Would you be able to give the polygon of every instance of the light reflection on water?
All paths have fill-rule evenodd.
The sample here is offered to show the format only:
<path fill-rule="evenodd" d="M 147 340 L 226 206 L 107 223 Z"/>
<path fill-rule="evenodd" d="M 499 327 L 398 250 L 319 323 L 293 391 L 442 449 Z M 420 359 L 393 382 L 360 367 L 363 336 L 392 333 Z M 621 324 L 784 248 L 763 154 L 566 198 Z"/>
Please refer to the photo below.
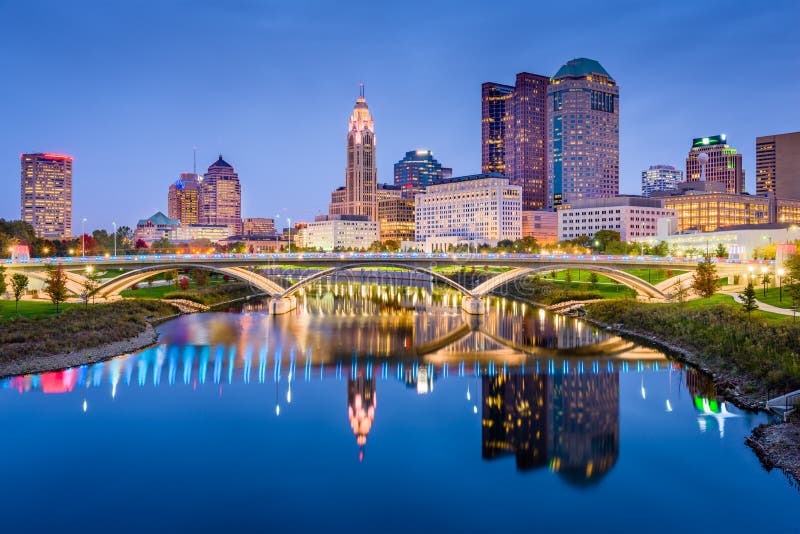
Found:
<path fill-rule="evenodd" d="M 387 510 L 380 495 L 391 495 L 399 508 L 415 507 L 417 516 L 442 529 L 495 530 L 489 510 L 478 516 L 468 507 L 477 490 L 488 509 L 524 506 L 530 493 L 556 514 L 539 521 L 544 525 L 588 529 L 590 517 L 571 516 L 567 524 L 557 518 L 574 506 L 600 511 L 615 504 L 624 490 L 627 500 L 643 507 L 702 488 L 722 497 L 790 503 L 795 496 L 779 475 L 765 473 L 741 440 L 764 417 L 740 411 L 718 399 L 707 377 L 668 360 L 660 352 L 635 344 L 571 318 L 559 317 L 513 301 L 494 300 L 487 315 L 480 319 L 461 314 L 456 297 L 415 289 L 342 287 L 301 296 L 299 308 L 291 316 L 269 317 L 254 305 L 238 312 L 188 315 L 159 327 L 161 344 L 134 355 L 54 373 L 9 378 L 0 382 L 5 425 L 40 420 L 39 438 L 57 438 L 85 463 L 121 456 L 128 459 L 120 498 L 133 498 L 161 485 L 178 464 L 214 461 L 224 450 L 229 464 L 234 450 L 254 467 L 243 473 L 204 469 L 171 497 L 186 506 L 212 490 L 238 499 L 244 511 L 254 495 L 268 511 L 274 503 L 288 518 L 234 522 L 221 511 L 208 510 L 204 521 L 166 510 L 158 515 L 163 524 L 188 528 L 269 526 L 298 529 L 344 528 L 341 508 L 367 483 L 371 491 L 361 495 L 365 518 L 378 521 Z M 41 465 L 36 480 L 64 487 L 60 497 L 73 506 L 71 480 L 33 452 L 42 441 L 19 435 L 0 444 L 0 453 Z M 321 505 L 328 515 L 303 516 L 303 502 L 285 501 L 283 492 L 315 492 L 318 485 L 337 488 Z M 160 439 L 167 450 L 181 450 L 181 456 L 134 458 L 125 451 L 148 450 Z M 19 488 L 0 509 L 25 506 L 35 486 Z M 746 506 L 714 525 L 746 525 Z M 528 530 L 524 514 L 508 518 L 507 530 Z M 419 506 L 425 502 L 439 502 L 449 510 L 447 523 L 439 523 L 444 512 Z M 424 474 L 425 486 L 393 475 L 400 472 Z M 635 525 L 637 514 L 629 511 L 620 528 Z M 110 449 L 84 445 L 110 439 Z M 188 439 L 199 432 L 207 449 Z M 258 449 L 240 449 L 240 443 L 258 444 Z M 454 483 L 464 477 L 471 481 L 464 487 Z M 131 518 L 130 530 L 144 527 Z M 651 524 L 657 531 L 671 520 Z M 95 477 L 103 481 L 108 475 L 101 469 Z M 202 429 L 218 429 L 213 438 Z M 136 475 L 143 468 L 150 477 Z"/>

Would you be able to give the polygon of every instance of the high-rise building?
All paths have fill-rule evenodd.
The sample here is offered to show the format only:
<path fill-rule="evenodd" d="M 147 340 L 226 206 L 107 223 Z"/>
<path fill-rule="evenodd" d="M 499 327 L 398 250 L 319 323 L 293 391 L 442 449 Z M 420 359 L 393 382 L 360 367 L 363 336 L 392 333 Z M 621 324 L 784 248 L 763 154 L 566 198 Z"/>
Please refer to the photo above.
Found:
<path fill-rule="evenodd" d="M 375 153 L 375 144 L 374 121 L 365 99 L 362 85 L 352 114 L 350 118 L 347 139 L 347 160 L 344 202 L 335 202 L 341 198 L 334 191 L 329 210 L 330 215 L 366 215 L 373 221 L 377 221 L 377 202 L 376 198 L 377 180 L 377 175 Z"/>
<path fill-rule="evenodd" d="M 548 181 L 549 207 L 554 207 L 582 199 L 612 197 L 619 194 L 619 87 L 607 71 L 595 60 L 579 58 L 568 61 L 558 70 L 547 89 L 548 129 L 547 141 L 548 151 Z"/>
<path fill-rule="evenodd" d="M 653 193 L 676 190 L 679 183 L 683 181 L 683 172 L 670 165 L 651 165 L 648 170 L 642 171 L 642 196 L 646 197 L 650 197 Z"/>
<path fill-rule="evenodd" d="M 547 120 L 546 100 L 549 77 L 523 72 L 517 74 L 514 87 L 493 83 L 484 83 L 482 87 L 482 173 L 498 172 L 507 176 L 512 184 L 523 187 L 523 210 L 543 209 L 547 204 Z"/>
<path fill-rule="evenodd" d="M 243 234 L 249 236 L 260 236 L 273 235 L 276 233 L 275 228 L 275 221 L 271 218 L 245 218 L 243 221 Z"/>
<path fill-rule="evenodd" d="M 32 225 L 38 237 L 53 239 L 64 239 L 72 237 L 72 178 L 73 158 L 67 155 L 39 153 L 21 154 L 21 219 Z"/>
<path fill-rule="evenodd" d="M 177 181 L 170 185 L 168 192 L 168 214 L 169 218 L 179 220 L 181 224 L 197 224 L 199 221 L 199 190 L 198 175 L 193 173 L 182 173 Z"/>
<path fill-rule="evenodd" d="M 773 193 L 776 197 L 786 199 L 800 199 L 800 132 L 756 137 L 756 191 L 758 195 Z"/>
<path fill-rule="evenodd" d="M 384 242 L 389 240 L 393 240 L 399 243 L 405 241 L 413 241 L 415 237 L 415 200 L 398 198 L 391 198 L 378 201 L 378 210 L 380 225 L 380 239 Z"/>
<path fill-rule="evenodd" d="M 697 181 L 704 180 L 710 182 L 716 182 L 724 184 L 727 192 L 733 194 L 740 194 L 745 192 L 745 173 L 742 166 L 742 155 L 738 153 L 736 149 L 729 146 L 725 133 L 716 136 L 697 138 L 693 139 L 692 147 L 686 159 L 686 181 Z"/>
<path fill-rule="evenodd" d="M 400 187 L 403 198 L 412 200 L 416 194 L 422 192 L 427 186 L 440 182 L 443 177 L 443 167 L 434 157 L 430 150 L 407 151 L 403 158 L 394 164 L 394 185 Z"/>
<path fill-rule="evenodd" d="M 232 166 L 225 161 L 220 154 L 218 161 L 210 166 L 200 182 L 200 198 L 199 223 L 209 225 L 223 225 L 228 226 L 233 234 L 240 234 L 242 225 L 241 210 L 241 189 L 238 175 Z"/>

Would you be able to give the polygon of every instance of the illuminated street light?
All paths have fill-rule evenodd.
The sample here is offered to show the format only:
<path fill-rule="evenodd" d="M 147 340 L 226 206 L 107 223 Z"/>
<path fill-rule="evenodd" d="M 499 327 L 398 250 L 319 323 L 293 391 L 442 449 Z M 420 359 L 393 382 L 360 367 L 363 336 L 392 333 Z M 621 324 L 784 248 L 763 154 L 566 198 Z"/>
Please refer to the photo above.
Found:
<path fill-rule="evenodd" d="M 81 244 L 81 257 L 85 257 L 85 222 L 88 220 L 84 217 L 83 219 L 82 217 L 82 225 Z"/>
<path fill-rule="evenodd" d="M 779 268 L 776 272 L 778 278 L 779 286 L 779 302 L 782 302 L 782 279 L 785 274 L 785 270 L 783 268 Z"/>

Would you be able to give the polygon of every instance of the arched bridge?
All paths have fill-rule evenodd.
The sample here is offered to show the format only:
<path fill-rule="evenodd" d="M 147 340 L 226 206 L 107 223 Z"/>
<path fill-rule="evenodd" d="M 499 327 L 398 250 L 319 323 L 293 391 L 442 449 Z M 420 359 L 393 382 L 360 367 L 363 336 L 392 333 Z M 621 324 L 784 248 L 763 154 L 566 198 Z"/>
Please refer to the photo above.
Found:
<path fill-rule="evenodd" d="M 275 314 L 288 312 L 296 306 L 295 293 L 312 282 L 343 272 L 375 268 L 394 268 L 421 273 L 463 294 L 462 306 L 468 313 L 481 314 L 485 311 L 483 298 L 503 285 L 532 276 L 570 269 L 579 269 L 600 274 L 635 290 L 639 297 L 654 300 L 669 300 L 668 289 L 687 280 L 687 275 L 683 274 L 654 286 L 646 281 L 625 271 L 624 268 L 648 268 L 694 270 L 696 261 L 678 258 L 553 254 L 454 254 L 388 253 L 300 253 L 296 254 L 180 254 L 137 256 L 38 259 L 16 263 L 6 262 L 7 272 L 26 271 L 30 277 L 46 279 L 45 265 L 61 262 L 67 271 L 67 289 L 77 295 L 83 294 L 86 277 L 69 270 L 91 265 L 98 269 L 115 267 L 131 269 L 112 279 L 104 281 L 93 294 L 102 298 L 112 298 L 131 286 L 157 274 L 177 269 L 201 269 L 224 274 L 250 284 L 263 294 L 272 297 L 270 308 Z M 508 271 L 502 272 L 471 289 L 467 288 L 435 270 L 436 266 L 485 267 L 511 267 Z M 271 265 L 286 264 L 324 268 L 286 288 L 252 269 Z M 749 262 L 727 262 L 716 265 L 720 276 L 746 271 Z"/>

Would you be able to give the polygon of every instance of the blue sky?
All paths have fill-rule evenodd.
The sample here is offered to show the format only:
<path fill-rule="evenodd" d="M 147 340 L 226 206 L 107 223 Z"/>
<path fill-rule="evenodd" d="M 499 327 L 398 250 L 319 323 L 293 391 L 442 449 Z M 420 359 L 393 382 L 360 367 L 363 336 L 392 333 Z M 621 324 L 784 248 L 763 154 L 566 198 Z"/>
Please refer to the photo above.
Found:
<path fill-rule="evenodd" d="M 5 74 L 0 90 L 2 126 L 0 133 L 0 218 L 19 218 L 19 154 L 23 152 L 64 152 L 74 155 L 74 219 L 88 218 L 87 227 L 111 227 L 111 221 L 129 225 L 166 207 L 167 186 L 192 165 L 192 147 L 196 145 L 201 173 L 221 152 L 241 175 L 244 216 L 281 216 L 301 220 L 326 211 L 330 191 L 344 182 L 346 123 L 362 80 L 376 123 L 379 181 L 392 182 L 392 166 L 408 149 L 428 148 L 457 175 L 480 172 L 480 84 L 485 81 L 511 83 L 519 70 L 551 75 L 571 57 L 597 58 L 621 86 L 621 192 L 639 193 L 640 170 L 658 162 L 682 166 L 692 138 L 724 132 L 744 156 L 748 190 L 754 191 L 755 136 L 800 130 L 800 46 L 794 26 L 800 21 L 800 4 L 794 1 L 615 2 L 447 1 L 440 2 L 184 1 L 122 2 L 0 1 L 0 64 Z"/>

